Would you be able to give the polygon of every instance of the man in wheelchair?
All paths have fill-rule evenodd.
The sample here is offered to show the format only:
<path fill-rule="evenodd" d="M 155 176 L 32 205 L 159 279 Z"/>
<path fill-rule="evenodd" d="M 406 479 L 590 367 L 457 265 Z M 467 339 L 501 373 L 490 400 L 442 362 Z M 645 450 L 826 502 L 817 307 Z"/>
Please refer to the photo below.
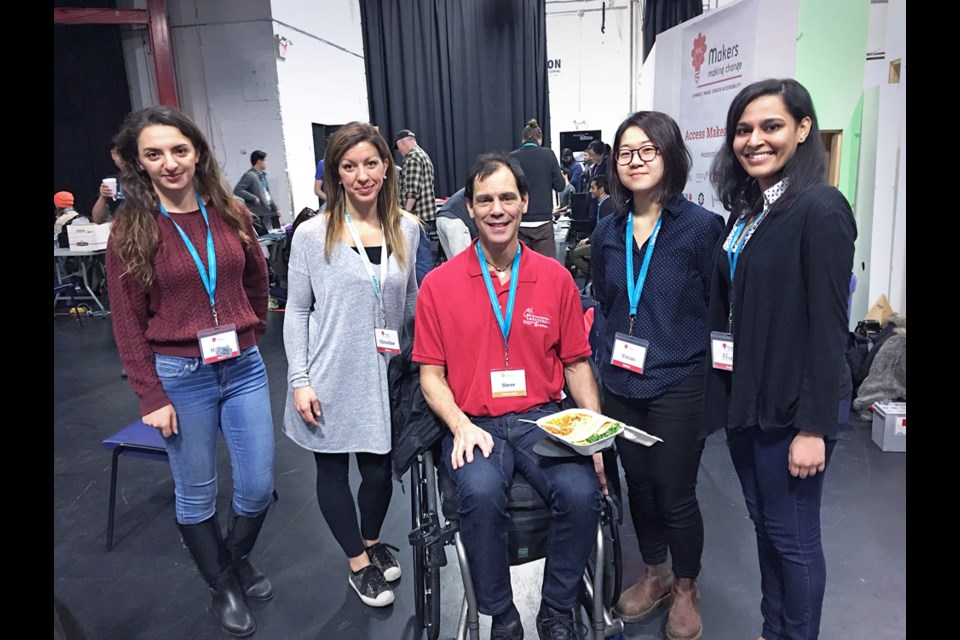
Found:
<path fill-rule="evenodd" d="M 472 246 L 429 274 L 423 282 L 418 298 L 413 359 L 420 363 L 420 383 L 429 407 L 449 428 L 442 441 L 443 461 L 459 492 L 460 533 L 468 556 L 480 613 L 492 616 L 491 638 L 523 639 L 521 620 L 513 601 L 508 559 L 508 493 L 515 471 L 519 471 L 550 505 L 551 516 L 537 629 L 540 639 L 562 640 L 581 636 L 573 615 L 583 574 L 593 546 L 606 487 L 601 456 L 541 457 L 533 448 L 547 434 L 531 421 L 559 410 L 564 381 L 577 406 L 600 412 L 598 389 L 588 360 L 591 350 L 585 335 L 580 295 L 572 278 L 560 263 L 530 250 L 518 240 L 519 223 L 528 203 L 527 181 L 517 162 L 504 154 L 480 155 L 464 188 L 469 212 L 480 232 Z"/>

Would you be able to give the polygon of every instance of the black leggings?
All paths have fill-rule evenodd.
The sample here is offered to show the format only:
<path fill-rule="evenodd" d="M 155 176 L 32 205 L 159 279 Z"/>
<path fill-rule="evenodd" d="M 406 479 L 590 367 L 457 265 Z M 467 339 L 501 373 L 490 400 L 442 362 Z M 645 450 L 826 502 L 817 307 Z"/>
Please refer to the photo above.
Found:
<path fill-rule="evenodd" d="M 703 522 L 696 494 L 696 482 L 705 440 L 700 435 L 700 421 L 703 392 L 703 373 L 698 371 L 658 397 L 643 400 L 619 396 L 605 388 L 604 414 L 662 438 L 663 442 L 647 447 L 619 438 L 616 445 L 627 483 L 630 510 L 643 560 L 648 566 L 666 562 L 669 547 L 674 573 L 679 578 L 695 578 L 699 575 L 704 539 Z"/>
<path fill-rule="evenodd" d="M 314 452 L 317 469 L 317 499 L 323 516 L 334 536 L 349 559 L 358 556 L 365 551 L 363 540 L 377 540 L 392 497 L 391 454 L 355 453 L 362 481 L 359 487 L 356 504 L 351 493 L 349 481 L 349 453 L 324 453 Z M 360 523 L 358 528 L 357 515 L 357 506 L 360 513 Z"/>

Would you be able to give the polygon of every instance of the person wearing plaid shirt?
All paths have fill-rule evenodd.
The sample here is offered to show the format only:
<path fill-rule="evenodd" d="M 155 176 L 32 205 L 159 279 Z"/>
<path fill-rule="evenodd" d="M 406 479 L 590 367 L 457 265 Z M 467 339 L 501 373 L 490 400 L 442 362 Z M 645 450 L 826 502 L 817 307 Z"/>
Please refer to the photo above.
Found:
<path fill-rule="evenodd" d="M 436 204 L 434 186 L 434 169 L 432 161 L 425 151 L 418 146 L 415 133 L 407 129 L 401 129 L 395 139 L 394 148 L 399 150 L 404 157 L 403 165 L 399 181 L 400 202 L 403 209 L 412 213 L 429 226 L 434 227 L 436 216 Z"/>

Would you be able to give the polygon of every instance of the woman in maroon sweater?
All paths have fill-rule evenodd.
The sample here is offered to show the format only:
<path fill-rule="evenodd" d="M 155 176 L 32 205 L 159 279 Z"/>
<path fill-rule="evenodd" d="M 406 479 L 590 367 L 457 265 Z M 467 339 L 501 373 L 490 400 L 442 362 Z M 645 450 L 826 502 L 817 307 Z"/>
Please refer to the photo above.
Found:
<path fill-rule="evenodd" d="M 245 599 L 268 600 L 274 596 L 269 580 L 250 564 L 249 556 L 263 523 L 273 490 L 274 435 L 266 370 L 257 346 L 266 328 L 268 293 L 267 267 L 252 224 L 251 214 L 233 199 L 202 132 L 182 112 L 160 105 L 129 114 L 117 138 L 124 164 L 121 184 L 127 199 L 113 222 L 106 258 L 115 339 L 133 391 L 139 396 L 143 422 L 163 432 L 175 485 L 177 523 L 185 543 L 212 592 L 213 608 L 224 630 L 237 638 L 251 635 L 257 628 Z M 217 484 L 216 448 L 218 431 L 223 433 L 231 458 L 234 488 L 226 536 L 221 535 L 216 512 Z"/>

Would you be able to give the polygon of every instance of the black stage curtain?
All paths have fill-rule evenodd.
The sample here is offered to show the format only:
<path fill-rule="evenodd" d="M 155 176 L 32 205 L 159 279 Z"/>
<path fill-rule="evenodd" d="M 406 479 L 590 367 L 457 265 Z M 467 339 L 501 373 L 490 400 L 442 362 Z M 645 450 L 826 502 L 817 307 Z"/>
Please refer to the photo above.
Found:
<path fill-rule="evenodd" d="M 52 189 L 47 198 L 51 219 L 54 211 L 53 193 L 63 190 L 74 193 L 76 210 L 83 215 L 90 215 L 94 202 L 98 196 L 101 179 L 117 172 L 109 153 L 111 139 L 131 109 L 131 105 L 120 35 L 120 27 L 113 25 L 70 25 L 54 24 L 53 130 L 54 134 L 53 163 L 54 172 Z M 93 1 L 85 6 L 97 6 Z M 67 2 L 59 6 L 70 6 Z"/>
<path fill-rule="evenodd" d="M 655 42 L 657 34 L 676 26 L 687 20 L 702 14 L 702 0 L 645 0 L 643 12 L 643 57 L 645 61 Z"/>
<path fill-rule="evenodd" d="M 544 146 L 549 146 L 549 102 L 547 78 L 545 6 L 542 0 L 413 0 L 401 3 L 391 0 L 364 0 L 360 4 L 371 120 L 391 144 L 397 130 L 410 128 L 435 165 L 437 197 L 446 197 L 462 187 L 477 154 L 489 151 L 510 151 L 520 146 L 520 134 L 528 119 L 536 118 L 544 132 Z"/>

